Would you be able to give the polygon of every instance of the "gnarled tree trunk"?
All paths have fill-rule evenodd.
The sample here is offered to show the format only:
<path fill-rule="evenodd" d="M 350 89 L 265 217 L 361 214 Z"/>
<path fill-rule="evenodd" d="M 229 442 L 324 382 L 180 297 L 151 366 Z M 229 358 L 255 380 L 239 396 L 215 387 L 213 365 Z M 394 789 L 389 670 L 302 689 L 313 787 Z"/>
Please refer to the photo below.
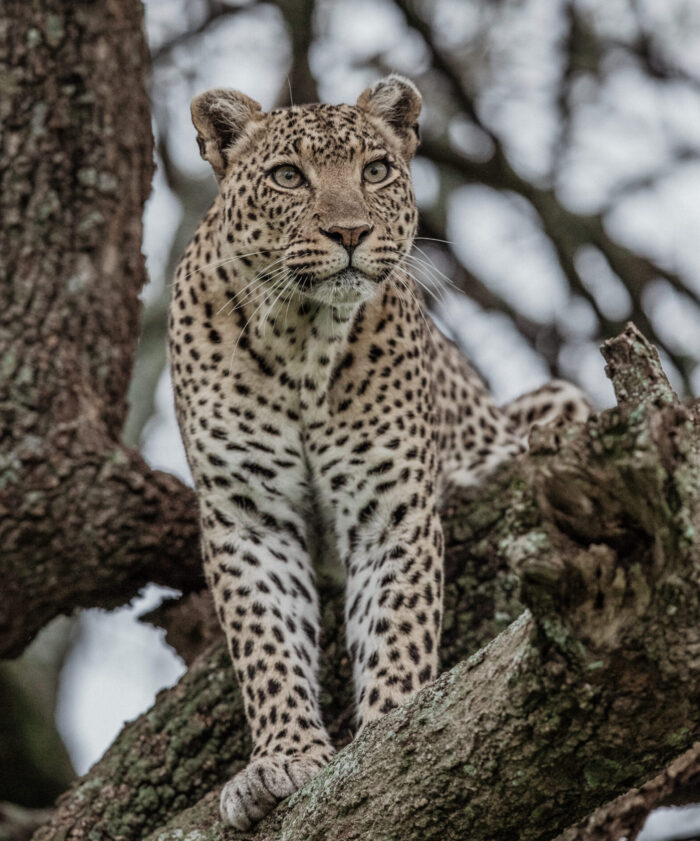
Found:
<path fill-rule="evenodd" d="M 119 443 L 141 307 L 137 296 L 145 278 L 141 244 L 141 218 L 153 168 L 149 108 L 145 85 L 148 62 L 140 0 L 48 0 L 39 4 L 11 0 L 3 5 L 0 85 L 0 353 L 0 576 L 4 585 L 0 609 L 0 654 L 17 654 L 39 629 L 56 615 L 79 606 L 114 606 L 125 602 L 151 579 L 185 588 L 201 585 L 198 558 L 196 508 L 192 495 L 170 476 L 150 471 L 138 456 Z"/>

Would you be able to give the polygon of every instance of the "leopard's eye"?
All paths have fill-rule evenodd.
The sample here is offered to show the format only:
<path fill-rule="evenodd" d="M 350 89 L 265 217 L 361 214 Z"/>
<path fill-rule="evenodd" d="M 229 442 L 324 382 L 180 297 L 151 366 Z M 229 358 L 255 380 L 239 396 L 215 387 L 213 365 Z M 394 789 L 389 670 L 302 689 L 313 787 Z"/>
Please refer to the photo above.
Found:
<path fill-rule="evenodd" d="M 389 166 L 384 160 L 377 160 L 366 165 L 363 170 L 363 178 L 366 182 L 373 183 L 379 183 L 385 180 L 389 173 Z"/>
<path fill-rule="evenodd" d="M 288 164 L 284 164 L 273 169 L 271 173 L 273 180 L 280 186 L 288 188 L 295 188 L 299 186 L 304 182 L 304 178 L 301 172 L 295 167 Z"/>

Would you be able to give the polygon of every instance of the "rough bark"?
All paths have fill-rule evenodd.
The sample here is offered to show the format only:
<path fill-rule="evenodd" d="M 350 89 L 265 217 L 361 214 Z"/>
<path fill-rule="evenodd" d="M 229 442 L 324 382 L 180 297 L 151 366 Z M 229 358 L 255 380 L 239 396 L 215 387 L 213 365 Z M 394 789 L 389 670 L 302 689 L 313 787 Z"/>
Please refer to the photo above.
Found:
<path fill-rule="evenodd" d="M 700 555 L 697 536 L 700 525 L 700 438 L 696 417 L 677 402 L 649 345 L 631 328 L 605 349 L 620 406 L 593 418 L 585 427 L 535 433 L 531 454 L 470 498 L 454 501 L 446 514 L 449 554 L 444 662 L 450 667 L 517 613 L 514 574 L 522 576 L 522 596 L 530 609 L 477 654 L 453 668 L 408 704 L 366 730 L 328 768 L 246 837 L 258 839 L 413 838 L 531 839 L 552 837 L 602 803 L 655 774 L 700 736 L 696 712 L 700 701 Z M 37 833 L 36 840 L 152 837 L 164 841 L 196 829 L 198 841 L 228 837 L 216 818 L 215 786 L 244 763 L 248 747 L 241 707 L 222 644 L 199 656 L 179 686 L 161 696 L 154 709 L 126 729 L 102 761 L 62 800 L 52 822 Z M 347 740 L 349 721 L 340 687 L 347 686 L 347 662 L 338 638 L 339 592 L 324 592 L 326 714 L 339 745 Z M 463 597 L 477 607 L 465 612 Z"/>
<path fill-rule="evenodd" d="M 140 839 L 167 823 L 170 818 L 193 804 L 245 764 L 250 748 L 248 730 L 226 647 L 219 634 L 218 623 L 210 624 L 204 596 L 177 604 L 158 611 L 157 621 L 168 628 L 168 639 L 187 659 L 191 667 L 176 687 L 161 693 L 153 709 L 128 725 L 97 765 L 60 802 L 52 823 L 42 829 L 37 838 L 69 838 Z M 517 598 L 517 577 L 494 547 L 506 535 L 517 508 L 526 520 L 534 515 L 532 498 L 522 500 L 522 482 L 509 468 L 496 475 L 488 486 L 450 506 L 446 522 L 449 548 L 442 653 L 443 664 L 448 668 L 463 660 L 510 623 L 523 609 Z M 322 673 L 324 717 L 338 747 L 348 743 L 352 737 L 351 676 L 343 638 L 342 586 L 328 577 L 321 581 L 323 638 Z"/>
<path fill-rule="evenodd" d="M 125 449 L 118 440 L 127 409 L 125 400 L 138 328 L 139 292 L 145 277 L 141 251 L 141 216 L 152 173 L 152 146 L 145 80 L 148 59 L 142 29 L 142 9 L 139 0 L 100 0 L 96 3 L 49 0 L 38 5 L 12 0 L 3 6 L 0 45 L 0 345 L 0 569 L 4 594 L 0 606 L 0 655 L 16 654 L 51 617 L 84 605 L 114 606 L 127 600 L 150 579 L 184 587 L 200 586 L 195 505 L 192 495 L 170 476 L 148 470 L 138 455 Z"/>

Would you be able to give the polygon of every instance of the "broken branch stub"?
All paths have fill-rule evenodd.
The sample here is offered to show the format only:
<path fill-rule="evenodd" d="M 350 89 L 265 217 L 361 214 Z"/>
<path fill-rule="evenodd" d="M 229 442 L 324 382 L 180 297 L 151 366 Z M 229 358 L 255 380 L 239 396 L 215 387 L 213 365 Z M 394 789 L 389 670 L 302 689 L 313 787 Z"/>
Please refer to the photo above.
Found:
<path fill-rule="evenodd" d="M 697 608 L 697 599 L 688 586 L 699 578 L 697 535 L 700 524 L 700 454 L 698 430 L 687 407 L 681 405 L 667 381 L 656 352 L 632 324 L 621 335 L 605 343 L 603 350 L 618 399 L 618 406 L 593 416 L 587 423 L 564 430 L 545 428 L 533 431 L 527 471 L 544 519 L 538 541 L 530 533 L 521 557 L 522 597 L 541 624 L 560 635 L 564 627 L 598 654 L 618 647 L 623 636 L 638 636 L 639 619 L 656 613 L 660 618 L 682 606 Z"/>

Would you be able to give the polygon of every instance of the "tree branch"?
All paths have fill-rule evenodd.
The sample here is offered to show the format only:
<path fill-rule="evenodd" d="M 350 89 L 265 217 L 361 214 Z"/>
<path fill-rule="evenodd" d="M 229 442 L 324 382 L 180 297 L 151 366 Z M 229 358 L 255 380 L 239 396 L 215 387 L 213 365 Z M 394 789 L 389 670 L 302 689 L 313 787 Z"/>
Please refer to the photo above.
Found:
<path fill-rule="evenodd" d="M 700 298 L 691 288 L 685 285 L 678 274 L 664 268 L 650 258 L 636 254 L 610 237 L 600 216 L 576 214 L 561 205 L 553 191 L 536 187 L 523 179 L 502 159 L 492 158 L 483 164 L 475 162 L 441 142 L 428 139 L 422 142 L 421 153 L 438 165 L 453 169 L 458 176 L 470 183 L 482 183 L 501 191 L 512 191 L 526 198 L 536 211 L 545 233 L 552 244 L 560 267 L 572 291 L 586 300 L 594 310 L 604 334 L 613 335 L 623 328 L 623 322 L 607 318 L 593 294 L 586 287 L 577 268 L 575 258 L 580 247 L 588 243 L 597 247 L 627 289 L 632 303 L 631 317 L 665 352 L 679 371 L 687 393 L 691 392 L 689 376 L 694 364 L 692 359 L 676 352 L 658 335 L 643 306 L 643 293 L 650 283 L 659 279 L 665 280 L 694 305 L 700 305 Z"/>
<path fill-rule="evenodd" d="M 445 521 L 449 541 L 445 664 L 450 665 L 464 653 L 464 635 L 454 629 L 469 602 L 473 614 L 482 608 L 473 582 L 485 557 L 503 581 L 520 571 L 523 598 L 530 609 L 469 661 L 458 664 L 406 705 L 369 727 L 309 784 L 244 837 L 259 840 L 389 837 L 401 826 L 401 838 L 533 839 L 556 833 L 603 802 L 652 775 L 699 737 L 700 666 L 694 653 L 700 645 L 700 422 L 677 401 L 661 370 L 656 353 L 633 327 L 606 344 L 604 353 L 620 405 L 575 428 L 535 430 L 530 455 L 475 493 L 448 502 Z M 52 823 L 38 832 L 35 841 L 110 837 L 173 840 L 196 828 L 199 841 L 228 837 L 217 819 L 214 786 L 244 763 L 247 747 L 241 707 L 222 645 L 197 660 L 179 686 L 162 696 L 154 709 L 128 728 L 96 768 L 61 803 Z M 326 669 L 345 683 L 347 667 L 337 638 L 340 593 L 326 593 L 325 632 Z M 336 694 L 326 709 L 326 720 L 343 721 Z M 465 566 L 473 553 L 478 558 L 474 567 Z"/>
<path fill-rule="evenodd" d="M 693 359 L 674 351 L 657 332 L 643 305 L 643 293 L 649 283 L 660 278 L 695 305 L 700 307 L 700 296 L 675 273 L 651 258 L 634 253 L 613 239 L 605 229 L 602 215 L 583 215 L 570 211 L 561 204 L 553 189 L 538 186 L 521 177 L 512 167 L 500 138 L 481 120 L 475 100 L 448 54 L 439 47 L 429 24 L 421 15 L 415 4 L 406 0 L 394 0 L 407 24 L 421 36 L 431 56 L 433 68 L 438 72 L 457 105 L 490 139 L 494 151 L 487 160 L 477 162 L 454 150 L 444 141 L 428 137 L 421 143 L 421 153 L 438 165 L 455 171 L 461 179 L 469 183 L 481 183 L 501 191 L 511 191 L 523 197 L 533 207 L 554 249 L 560 267 L 573 293 L 585 299 L 594 310 L 604 335 L 616 335 L 624 325 L 608 318 L 584 283 L 576 266 L 576 253 L 583 244 L 590 243 L 598 248 L 627 289 L 633 304 L 629 317 L 656 343 L 664 350 L 678 370 L 687 393 L 691 393 L 690 375 L 695 363 Z"/>
<path fill-rule="evenodd" d="M 315 0 L 276 0 L 276 4 L 282 12 L 289 34 L 292 56 L 290 71 L 277 98 L 278 104 L 282 106 L 294 104 L 298 105 L 317 102 L 319 98 L 316 84 L 309 63 L 309 53 L 313 38 L 313 21 L 315 10 Z"/>
<path fill-rule="evenodd" d="M 0 140 L 0 347 L 0 571 L 4 595 L 0 605 L 0 655 L 17 654 L 38 630 L 55 615 L 86 605 L 114 606 L 128 600 L 149 580 L 186 588 L 201 587 L 195 496 L 172 477 L 149 470 L 140 457 L 121 446 L 120 435 L 127 409 L 125 399 L 138 331 L 139 291 L 145 278 L 141 244 L 141 218 L 153 168 L 148 99 L 144 84 L 148 58 L 141 25 L 141 4 L 134 0 L 95 2 L 86 13 L 67 0 L 46 0 L 41 9 L 13 0 L 5 8 L 6 38 L 0 47 L 0 59 L 8 74 L 0 109 L 3 131 Z"/>
<path fill-rule="evenodd" d="M 248 11 L 253 8 L 264 4 L 266 0 L 254 0 L 244 5 L 234 6 L 220 0 L 208 0 L 206 13 L 200 22 L 195 26 L 189 26 L 169 38 L 151 51 L 151 60 L 153 65 L 169 59 L 176 48 L 187 44 L 198 37 L 207 33 L 225 19 L 230 19 L 239 13 Z"/>

